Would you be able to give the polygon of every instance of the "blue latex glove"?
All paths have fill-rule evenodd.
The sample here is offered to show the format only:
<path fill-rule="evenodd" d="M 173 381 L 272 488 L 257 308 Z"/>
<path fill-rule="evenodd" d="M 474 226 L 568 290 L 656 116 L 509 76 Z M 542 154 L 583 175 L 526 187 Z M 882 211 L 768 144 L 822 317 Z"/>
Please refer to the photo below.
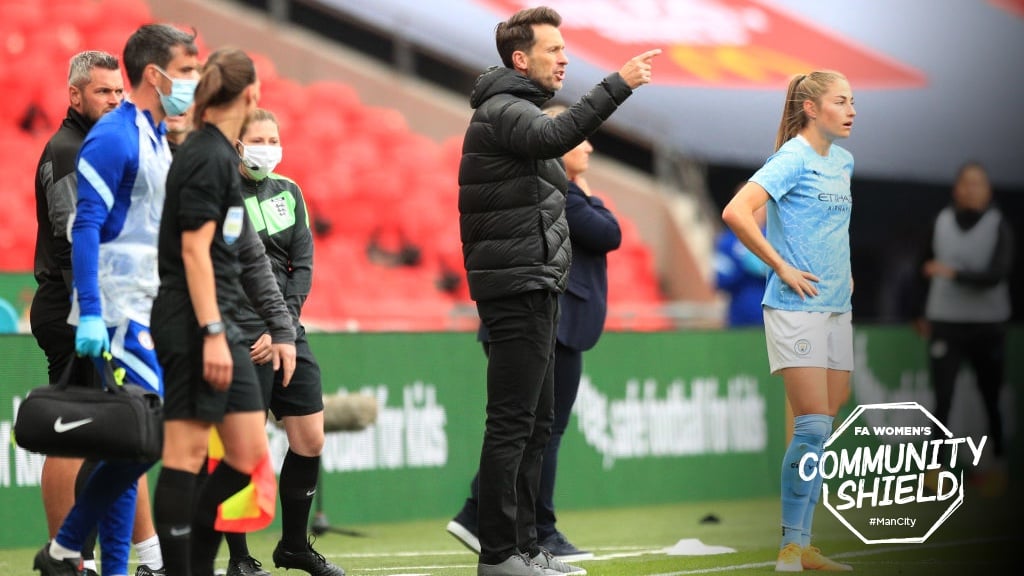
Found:
<path fill-rule="evenodd" d="M 75 343 L 76 351 L 79 355 L 93 357 L 97 357 L 105 352 L 109 352 L 110 346 L 108 330 L 102 318 L 98 316 L 81 316 L 76 332 Z"/>

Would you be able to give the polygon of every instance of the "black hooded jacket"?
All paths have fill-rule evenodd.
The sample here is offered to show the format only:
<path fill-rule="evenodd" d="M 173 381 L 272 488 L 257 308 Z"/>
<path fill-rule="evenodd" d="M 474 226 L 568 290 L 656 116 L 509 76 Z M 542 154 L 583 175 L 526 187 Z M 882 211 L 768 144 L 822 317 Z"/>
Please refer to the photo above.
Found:
<path fill-rule="evenodd" d="M 505 297 L 533 290 L 565 291 L 572 256 L 565 213 L 565 201 L 568 185 L 561 156 L 578 145 L 601 125 L 632 92 L 619 73 L 612 73 L 567 110 L 553 118 L 543 113 L 539 107 L 554 95 L 510 68 L 493 67 L 478 77 L 470 102 L 475 111 L 465 136 L 459 174 L 459 202 L 461 238 L 471 297 L 477 301 Z"/>
<path fill-rule="evenodd" d="M 66 327 L 71 305 L 71 245 L 68 236 L 68 222 L 74 216 L 77 196 L 76 161 L 83 141 L 94 122 L 69 107 L 66 116 L 58 130 L 46 145 L 38 163 L 35 182 L 37 232 L 34 262 L 34 275 L 38 285 L 31 308 L 31 323 L 34 330 L 54 322 Z"/>

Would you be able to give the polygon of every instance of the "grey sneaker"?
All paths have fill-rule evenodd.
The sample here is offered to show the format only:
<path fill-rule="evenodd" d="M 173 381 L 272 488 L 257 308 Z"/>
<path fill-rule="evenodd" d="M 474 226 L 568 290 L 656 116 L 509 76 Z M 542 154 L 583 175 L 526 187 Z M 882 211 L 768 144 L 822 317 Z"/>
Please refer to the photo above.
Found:
<path fill-rule="evenodd" d="M 511 556 L 501 563 L 494 565 L 478 563 L 477 576 L 547 576 L 545 571 L 537 564 L 533 562 L 524 554 L 516 553 Z"/>
<path fill-rule="evenodd" d="M 541 547 L 539 553 L 531 559 L 532 561 L 540 566 L 547 574 L 555 574 L 577 576 L 585 576 L 588 572 L 583 568 L 568 564 L 556 558 L 545 548 Z"/>

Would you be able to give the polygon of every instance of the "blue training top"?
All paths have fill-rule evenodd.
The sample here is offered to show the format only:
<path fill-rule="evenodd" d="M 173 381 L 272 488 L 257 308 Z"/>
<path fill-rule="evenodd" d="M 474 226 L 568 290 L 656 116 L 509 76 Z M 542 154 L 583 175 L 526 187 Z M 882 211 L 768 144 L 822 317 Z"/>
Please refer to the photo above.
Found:
<path fill-rule="evenodd" d="M 159 225 L 165 194 L 165 182 L 171 159 L 163 122 L 155 124 L 150 114 L 126 100 L 119 107 L 103 116 L 89 132 L 80 151 L 77 164 L 78 188 L 77 210 L 71 230 L 73 275 L 75 293 L 70 322 L 76 324 L 79 315 L 102 316 L 108 327 L 116 327 L 131 319 L 148 327 L 151 304 L 159 286 L 156 256 Z"/>
<path fill-rule="evenodd" d="M 717 288 L 726 291 L 729 295 L 728 321 L 730 327 L 757 325 L 763 325 L 763 315 L 761 305 L 765 291 L 766 279 L 769 267 L 741 243 L 731 230 L 726 228 L 719 236 L 716 242 L 713 264 Z"/>
<path fill-rule="evenodd" d="M 816 284 L 819 294 L 802 299 L 771 270 L 762 305 L 776 309 L 817 312 L 846 312 L 851 310 L 852 281 L 850 260 L 849 225 L 852 206 L 851 180 L 854 162 L 852 155 L 847 150 L 832 144 L 827 157 L 820 156 L 801 135 L 784 144 L 749 180 L 764 188 L 771 197 L 767 207 L 767 239 L 785 261 L 800 270 L 811 272 L 821 280 Z"/>

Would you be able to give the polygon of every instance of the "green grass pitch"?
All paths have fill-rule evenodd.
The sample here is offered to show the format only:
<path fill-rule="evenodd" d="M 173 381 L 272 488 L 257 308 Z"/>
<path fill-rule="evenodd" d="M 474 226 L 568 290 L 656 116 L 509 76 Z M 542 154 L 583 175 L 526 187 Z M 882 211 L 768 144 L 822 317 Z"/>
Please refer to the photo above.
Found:
<path fill-rule="evenodd" d="M 579 563 L 593 576 L 680 576 L 694 574 L 762 575 L 772 573 L 778 545 L 778 503 L 776 499 L 691 503 L 632 508 L 563 511 L 558 525 L 577 546 L 593 551 L 597 558 Z M 817 511 L 815 543 L 826 554 L 852 565 L 858 575 L 938 576 L 943 575 L 1020 573 L 1015 564 L 1005 564 L 1012 553 L 1022 549 L 1024 530 L 1015 516 L 1022 508 L 1017 498 L 988 499 L 970 495 L 964 505 L 923 544 L 863 544 L 823 507 Z M 337 518 L 330 518 L 336 525 L 362 533 L 361 537 L 329 533 L 318 538 L 315 547 L 352 576 L 428 575 L 433 576 L 471 576 L 476 574 L 476 558 L 444 531 L 448 518 L 388 524 L 346 525 Z M 0 576 L 32 576 L 31 564 L 36 549 L 0 550 Z M 706 544 L 735 548 L 735 553 L 700 556 L 666 555 L 665 549 L 686 538 L 697 538 Z M 270 558 L 277 536 L 272 530 L 250 535 L 250 550 L 274 575 L 287 573 L 273 567 Z M 218 567 L 226 567 L 226 547 L 222 546 Z M 701 522 L 708 514 L 719 518 L 717 523 Z M 289 576 L 301 576 L 302 572 L 288 571 Z"/>

